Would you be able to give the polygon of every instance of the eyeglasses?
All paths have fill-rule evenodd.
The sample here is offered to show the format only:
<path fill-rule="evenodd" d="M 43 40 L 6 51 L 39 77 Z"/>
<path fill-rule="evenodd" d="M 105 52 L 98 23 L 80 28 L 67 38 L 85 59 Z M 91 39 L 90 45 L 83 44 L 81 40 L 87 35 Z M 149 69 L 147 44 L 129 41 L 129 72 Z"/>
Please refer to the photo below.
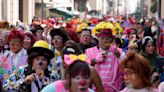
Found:
<path fill-rule="evenodd" d="M 9 45 L 16 45 L 21 43 L 21 41 L 19 40 L 10 40 L 9 43 Z"/>

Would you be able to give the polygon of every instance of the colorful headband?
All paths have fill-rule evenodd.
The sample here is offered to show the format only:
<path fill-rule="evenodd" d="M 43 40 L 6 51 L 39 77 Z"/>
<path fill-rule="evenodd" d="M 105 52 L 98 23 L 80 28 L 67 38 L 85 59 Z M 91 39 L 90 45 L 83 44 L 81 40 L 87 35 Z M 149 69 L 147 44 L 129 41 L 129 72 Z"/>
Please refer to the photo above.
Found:
<path fill-rule="evenodd" d="M 149 39 L 150 42 L 153 42 L 153 40 L 151 36 L 145 36 L 142 41 L 142 44 L 145 44 L 146 39 Z"/>
<path fill-rule="evenodd" d="M 68 55 L 64 55 L 64 62 L 68 65 L 72 64 L 74 61 L 78 60 L 83 61 L 89 64 L 90 64 L 90 61 L 85 54 L 76 55 L 72 54 Z"/>

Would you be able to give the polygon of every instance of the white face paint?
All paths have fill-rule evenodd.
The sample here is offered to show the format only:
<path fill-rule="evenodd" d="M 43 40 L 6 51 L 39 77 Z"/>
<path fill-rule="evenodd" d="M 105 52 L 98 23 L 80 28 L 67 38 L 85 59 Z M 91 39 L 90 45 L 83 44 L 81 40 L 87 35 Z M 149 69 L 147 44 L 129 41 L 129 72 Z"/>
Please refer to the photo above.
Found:
<path fill-rule="evenodd" d="M 132 74 L 132 79 L 135 80 L 136 79 L 136 75 L 134 74 Z"/>
<path fill-rule="evenodd" d="M 85 76 L 87 77 L 85 77 L 80 74 L 78 74 L 78 75 L 71 79 L 71 88 L 72 92 L 88 92 L 88 90 L 90 82 L 90 77 Z"/>
<path fill-rule="evenodd" d="M 37 56 L 37 57 L 33 59 L 33 63 L 32 66 L 34 70 L 41 69 L 41 70 L 45 70 L 46 69 L 48 65 L 48 61 L 47 61 L 46 57 L 42 56 Z"/>

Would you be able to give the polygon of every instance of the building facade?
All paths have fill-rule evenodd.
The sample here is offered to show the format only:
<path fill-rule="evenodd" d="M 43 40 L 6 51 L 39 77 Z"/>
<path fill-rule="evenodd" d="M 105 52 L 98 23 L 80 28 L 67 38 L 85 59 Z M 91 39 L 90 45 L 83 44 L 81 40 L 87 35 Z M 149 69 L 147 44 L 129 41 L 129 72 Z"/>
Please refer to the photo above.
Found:
<path fill-rule="evenodd" d="M 34 4 L 35 6 L 34 2 L 35 4 L 34 0 L 0 0 L 0 21 L 7 21 L 11 24 L 17 24 L 15 23 L 19 20 L 27 24 L 29 24 L 31 22 L 32 18 L 34 15 Z"/>
<path fill-rule="evenodd" d="M 148 3 L 148 15 L 153 16 L 151 17 L 156 17 L 158 19 L 164 19 L 164 0 L 149 0 Z"/>
<path fill-rule="evenodd" d="M 20 20 L 25 23 L 28 24 L 30 24 L 33 17 L 36 16 L 42 18 L 42 17 L 45 18 L 49 16 L 49 9 L 52 8 L 60 8 L 71 11 L 72 12 L 83 12 L 87 10 L 90 11 L 96 11 L 100 13 L 98 14 L 102 14 L 121 15 L 126 15 L 128 12 L 128 8 L 126 4 L 128 0 L 0 0 L 0 21 L 7 21 L 11 23 L 9 24 L 16 24 L 16 21 Z M 147 9 L 148 15 L 159 16 L 160 19 L 164 19 L 164 0 L 156 0 L 159 2 L 158 5 L 159 6 L 157 11 L 156 15 L 153 15 L 150 10 L 151 5 L 152 7 L 152 2 L 150 2 L 154 0 L 136 0 L 138 1 L 137 6 L 137 12 L 142 12 L 142 9 Z M 147 8 L 143 5 L 140 3 L 147 1 Z M 144 2 L 143 4 L 145 4 Z"/>
<path fill-rule="evenodd" d="M 161 0 L 161 19 L 164 19 L 164 0 Z"/>

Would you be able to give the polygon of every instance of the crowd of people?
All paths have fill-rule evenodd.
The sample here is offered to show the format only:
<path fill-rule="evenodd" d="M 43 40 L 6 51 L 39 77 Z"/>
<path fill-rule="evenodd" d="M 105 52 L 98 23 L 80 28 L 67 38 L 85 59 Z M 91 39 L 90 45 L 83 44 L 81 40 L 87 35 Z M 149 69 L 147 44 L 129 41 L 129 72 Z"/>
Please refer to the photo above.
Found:
<path fill-rule="evenodd" d="M 101 18 L 87 18 L 82 21 L 78 18 L 74 18 L 67 20 L 63 20 L 60 18 L 54 17 L 50 17 L 46 19 L 41 19 L 34 17 L 31 24 L 27 26 L 18 21 L 16 25 L 12 25 L 7 22 L 0 22 L 0 87 L 1 85 L 0 92 L 164 92 L 164 25 L 164 21 L 160 21 L 152 17 L 146 17 L 138 19 L 133 17 L 125 18 L 122 16 L 114 17 L 116 16 L 105 16 Z"/>

